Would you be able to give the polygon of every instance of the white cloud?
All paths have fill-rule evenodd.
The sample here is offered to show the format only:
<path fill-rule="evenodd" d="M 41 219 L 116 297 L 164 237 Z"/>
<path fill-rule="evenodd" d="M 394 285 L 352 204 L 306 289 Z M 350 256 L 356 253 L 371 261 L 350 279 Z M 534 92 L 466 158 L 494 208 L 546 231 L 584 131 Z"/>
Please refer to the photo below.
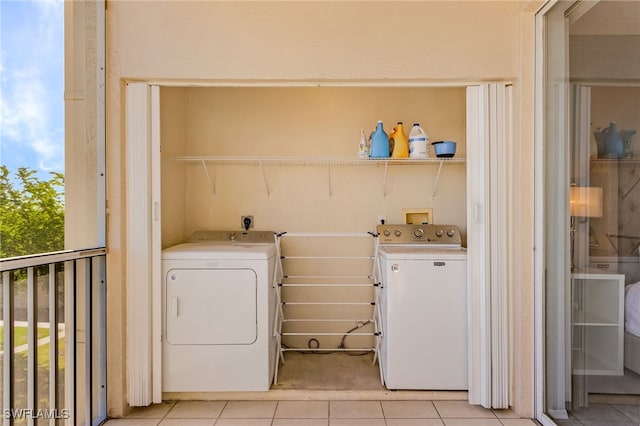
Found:
<path fill-rule="evenodd" d="M 41 85 L 39 81 L 28 77 L 20 78 L 21 71 L 5 72 L 5 76 L 6 86 L 2 93 L 1 102 L 1 127 L 4 143 L 12 142 L 18 149 L 29 144 L 29 140 L 36 134 L 42 131 L 44 118 L 42 101 L 37 100 L 42 98 L 37 93 L 41 91 Z M 7 74 L 13 75 L 7 78 Z"/>
<path fill-rule="evenodd" d="M 64 169 L 64 162 L 62 153 L 64 152 L 64 140 L 61 136 L 60 130 L 65 124 L 52 122 L 53 106 L 51 95 L 46 88 L 43 80 L 34 70 L 13 70 L 11 78 L 10 91 L 5 90 L 2 96 L 2 112 L 1 117 L 3 140 L 14 144 L 16 149 L 30 148 L 36 155 L 37 167 L 43 170 L 55 170 L 59 171 Z"/>
<path fill-rule="evenodd" d="M 62 84 L 62 62 L 63 48 L 61 35 L 63 30 L 63 4 L 61 0 L 28 2 L 31 14 L 16 13 L 17 18 L 3 17 L 2 44 L 2 58 L 0 65 L 2 72 L 2 90 L 0 94 L 0 129 L 4 155 L 15 155 L 21 162 L 28 161 L 28 164 L 20 164 L 48 171 L 64 171 L 64 124 Z M 20 2 L 24 10 L 27 2 Z M 3 14 L 7 12 L 6 3 L 3 8 Z"/>

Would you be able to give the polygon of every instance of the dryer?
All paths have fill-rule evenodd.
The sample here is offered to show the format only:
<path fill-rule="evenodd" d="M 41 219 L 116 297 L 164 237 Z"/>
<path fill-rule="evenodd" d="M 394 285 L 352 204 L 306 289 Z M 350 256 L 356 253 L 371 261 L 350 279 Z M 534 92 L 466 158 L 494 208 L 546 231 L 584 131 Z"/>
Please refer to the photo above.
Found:
<path fill-rule="evenodd" d="M 273 331 L 276 303 L 275 280 L 276 250 L 274 233 L 265 231 L 243 232 L 215 231 L 201 231 L 194 234 L 189 242 L 168 248 L 162 252 L 163 299 L 162 378 L 164 392 L 249 391 L 265 391 L 270 388 L 275 370 L 276 343 Z"/>

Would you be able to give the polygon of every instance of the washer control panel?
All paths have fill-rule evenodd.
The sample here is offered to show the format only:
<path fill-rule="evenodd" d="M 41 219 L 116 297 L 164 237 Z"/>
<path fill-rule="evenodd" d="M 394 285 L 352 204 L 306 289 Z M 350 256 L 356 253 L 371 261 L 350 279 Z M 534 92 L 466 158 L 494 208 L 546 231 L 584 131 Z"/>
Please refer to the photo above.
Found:
<path fill-rule="evenodd" d="M 273 244 L 275 241 L 274 231 L 251 231 L 247 232 L 243 231 L 196 231 L 189 240 L 189 242 L 206 242 L 229 243 L 258 244 Z"/>
<path fill-rule="evenodd" d="M 390 224 L 376 226 L 380 244 L 413 244 L 434 245 L 461 246 L 462 241 L 459 228 L 455 225 L 400 224 L 396 225 Z"/>

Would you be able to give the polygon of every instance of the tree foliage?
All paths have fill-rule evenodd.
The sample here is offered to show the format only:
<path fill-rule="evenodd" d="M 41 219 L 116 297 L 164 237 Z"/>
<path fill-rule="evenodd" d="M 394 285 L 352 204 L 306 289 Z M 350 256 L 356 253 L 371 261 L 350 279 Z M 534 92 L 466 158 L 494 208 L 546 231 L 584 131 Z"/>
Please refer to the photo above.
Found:
<path fill-rule="evenodd" d="M 11 179 L 11 173 L 6 166 L 0 166 L 0 258 L 42 253 L 62 250 L 64 246 L 64 177 L 62 173 L 50 172 L 51 178 L 47 180 L 40 180 L 36 175 L 36 171 L 28 168 L 19 168 L 15 174 L 15 179 Z"/>

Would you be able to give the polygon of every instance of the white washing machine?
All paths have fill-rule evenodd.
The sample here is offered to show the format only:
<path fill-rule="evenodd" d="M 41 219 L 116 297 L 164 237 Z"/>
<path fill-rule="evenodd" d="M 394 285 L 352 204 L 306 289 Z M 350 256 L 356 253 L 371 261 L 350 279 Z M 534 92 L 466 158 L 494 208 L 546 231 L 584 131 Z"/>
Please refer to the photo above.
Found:
<path fill-rule="evenodd" d="M 202 231 L 194 234 L 189 242 L 168 248 L 162 252 L 163 282 L 163 333 L 162 340 L 163 392 L 248 391 L 265 391 L 270 388 L 275 370 L 276 344 L 273 331 L 276 302 L 274 279 L 276 256 L 274 232 L 256 231 L 247 233 L 227 231 Z"/>
<path fill-rule="evenodd" d="M 377 230 L 379 235 L 378 258 L 381 276 L 381 285 L 379 297 L 382 335 L 380 341 L 380 359 L 384 383 L 388 389 L 433 390 L 468 390 L 468 370 L 466 249 L 462 248 L 460 232 L 457 226 L 441 225 L 380 225 Z"/>

